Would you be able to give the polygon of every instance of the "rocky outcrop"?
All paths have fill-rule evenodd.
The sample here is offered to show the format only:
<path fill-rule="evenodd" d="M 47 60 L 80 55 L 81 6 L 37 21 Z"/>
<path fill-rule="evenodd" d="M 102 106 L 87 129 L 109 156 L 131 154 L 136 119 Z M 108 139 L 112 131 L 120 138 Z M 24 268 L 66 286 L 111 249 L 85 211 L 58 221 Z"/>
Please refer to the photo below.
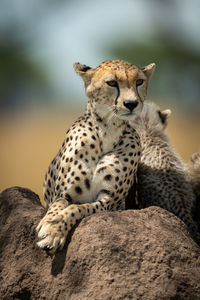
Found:
<path fill-rule="evenodd" d="M 35 227 L 46 211 L 40 206 L 38 196 L 29 190 L 17 186 L 6 190 L 1 194 L 0 201 L 0 299 L 65 299 L 80 300 L 143 299 L 200 299 L 200 249 L 190 237 L 183 222 L 170 213 L 158 207 L 150 207 L 146 209 L 99 213 L 84 219 L 76 226 L 68 238 L 65 248 L 53 257 L 48 256 L 45 252 L 36 247 Z"/>

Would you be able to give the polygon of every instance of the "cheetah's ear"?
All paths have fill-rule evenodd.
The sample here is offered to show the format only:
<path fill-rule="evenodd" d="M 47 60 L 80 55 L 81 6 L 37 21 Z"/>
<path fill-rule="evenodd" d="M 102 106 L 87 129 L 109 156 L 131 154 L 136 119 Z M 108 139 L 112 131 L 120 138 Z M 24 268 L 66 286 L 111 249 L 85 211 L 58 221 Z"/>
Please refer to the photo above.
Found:
<path fill-rule="evenodd" d="M 156 64 L 154 63 L 152 63 L 148 65 L 142 68 L 141 68 L 143 72 L 144 72 L 148 79 L 150 79 L 152 76 L 154 72 Z"/>
<path fill-rule="evenodd" d="M 73 63 L 75 64 L 73 65 L 75 70 L 78 74 L 82 76 L 83 75 L 89 70 L 91 70 L 91 67 L 87 66 L 83 64 L 80 64 L 78 61 L 77 63 Z"/>
<path fill-rule="evenodd" d="M 89 84 L 91 79 L 94 72 L 94 70 L 90 67 L 83 64 L 80 64 L 78 61 L 77 63 L 73 63 L 75 64 L 73 65 L 75 70 L 77 74 L 81 76 L 86 86 Z"/>
<path fill-rule="evenodd" d="M 162 124 L 166 126 L 167 124 L 168 118 L 169 118 L 171 114 L 171 110 L 169 109 L 168 109 L 161 111 L 159 109 L 158 113 L 161 120 Z"/>

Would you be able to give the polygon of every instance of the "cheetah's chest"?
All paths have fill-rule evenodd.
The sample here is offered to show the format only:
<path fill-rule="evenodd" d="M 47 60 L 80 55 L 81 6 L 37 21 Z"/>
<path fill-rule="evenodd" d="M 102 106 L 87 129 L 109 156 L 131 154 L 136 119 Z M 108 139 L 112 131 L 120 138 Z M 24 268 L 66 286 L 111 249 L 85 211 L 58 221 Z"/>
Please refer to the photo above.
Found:
<path fill-rule="evenodd" d="M 60 159 L 60 169 L 62 173 L 63 180 L 61 184 L 58 189 L 60 192 L 62 189 L 62 185 L 67 194 L 69 193 L 76 201 L 82 203 L 93 202 L 96 198 L 98 194 L 99 188 L 102 184 L 103 187 L 102 177 L 103 173 L 99 174 L 97 172 L 98 166 L 104 166 L 104 172 L 106 172 L 108 168 L 109 162 L 109 157 L 106 158 L 106 162 L 104 159 L 107 153 L 111 153 L 116 145 L 120 138 L 120 134 L 116 131 L 108 130 L 107 132 L 100 130 L 97 132 L 94 130 L 89 132 L 86 127 L 85 129 L 80 131 L 78 135 L 73 137 L 73 140 L 67 144 L 61 152 L 63 153 L 62 155 L 65 159 Z M 72 149 L 72 141 L 76 146 Z"/>
<path fill-rule="evenodd" d="M 86 116 L 80 119 L 72 125 L 71 129 L 67 132 L 66 137 L 58 154 L 51 164 L 48 171 L 47 178 L 44 185 L 46 200 L 50 199 L 54 200 L 60 197 L 73 199 L 74 203 L 81 203 L 94 202 L 101 190 L 106 190 L 117 189 L 118 181 L 122 186 L 122 182 L 127 182 L 127 186 L 118 188 L 120 192 L 125 192 L 132 180 L 133 174 L 132 168 L 135 161 L 135 157 L 131 158 L 130 155 L 136 155 L 136 149 L 131 147 L 135 142 L 131 132 L 125 132 L 126 124 L 122 122 L 118 124 L 112 123 L 107 126 L 98 123 Z M 125 157 L 127 151 L 128 158 Z M 123 150 L 123 145 L 126 146 Z M 115 177 L 117 181 L 115 183 Z"/>

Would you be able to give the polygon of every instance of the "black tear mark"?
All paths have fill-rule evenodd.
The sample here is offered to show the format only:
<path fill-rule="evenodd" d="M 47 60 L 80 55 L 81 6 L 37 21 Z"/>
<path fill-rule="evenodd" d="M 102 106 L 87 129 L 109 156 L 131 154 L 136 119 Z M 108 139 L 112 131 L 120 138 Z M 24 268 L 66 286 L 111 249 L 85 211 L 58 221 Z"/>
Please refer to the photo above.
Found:
<path fill-rule="evenodd" d="M 116 86 L 117 90 L 117 96 L 115 100 L 115 105 L 117 105 L 117 102 L 120 95 L 120 90 L 118 85 Z"/>
<path fill-rule="evenodd" d="M 137 85 L 136 87 L 137 95 L 141 103 L 142 103 L 142 100 L 139 93 Z"/>

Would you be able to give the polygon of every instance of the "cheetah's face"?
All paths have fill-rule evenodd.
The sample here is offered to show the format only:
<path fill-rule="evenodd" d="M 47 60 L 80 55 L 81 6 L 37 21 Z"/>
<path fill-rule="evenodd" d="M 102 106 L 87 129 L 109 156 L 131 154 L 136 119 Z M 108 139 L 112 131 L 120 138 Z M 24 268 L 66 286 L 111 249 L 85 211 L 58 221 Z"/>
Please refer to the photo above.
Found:
<path fill-rule="evenodd" d="M 83 79 L 85 84 L 86 92 L 92 107 L 102 118 L 108 114 L 112 114 L 120 119 L 127 120 L 131 119 L 140 114 L 146 96 L 148 83 L 156 64 L 151 64 L 141 69 L 129 63 L 119 60 L 113 61 L 106 61 L 94 69 L 78 63 L 74 65 L 76 71 Z"/>

